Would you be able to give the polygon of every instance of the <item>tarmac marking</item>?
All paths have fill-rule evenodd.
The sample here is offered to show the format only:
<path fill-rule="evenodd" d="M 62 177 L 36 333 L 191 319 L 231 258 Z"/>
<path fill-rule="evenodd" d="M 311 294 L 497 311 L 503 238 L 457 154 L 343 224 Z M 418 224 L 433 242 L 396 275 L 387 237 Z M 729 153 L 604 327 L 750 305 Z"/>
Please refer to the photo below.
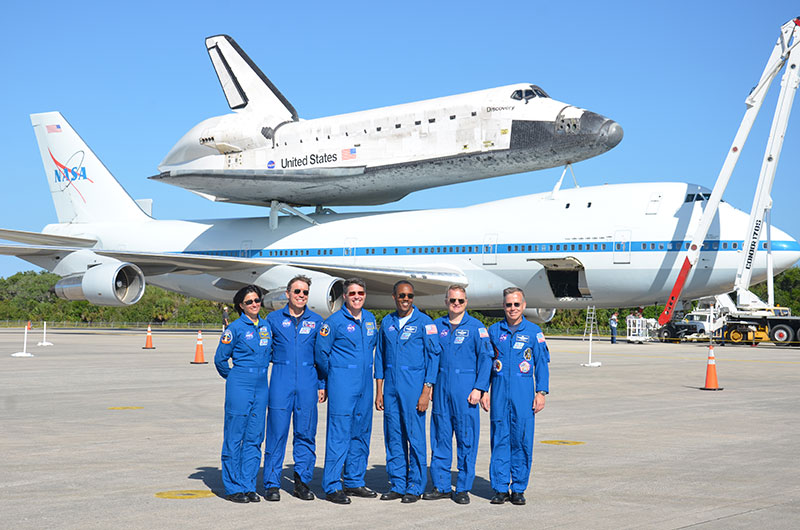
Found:
<path fill-rule="evenodd" d="M 108 410 L 137 410 L 142 409 L 145 407 L 139 406 L 118 406 L 116 407 L 108 407 Z"/>
<path fill-rule="evenodd" d="M 540 441 L 540 443 L 554 445 L 581 445 L 586 443 L 581 441 L 558 440 L 543 440 L 545 441 Z"/>
<path fill-rule="evenodd" d="M 594 351 L 592 356 L 620 356 L 645 357 L 655 359 L 678 359 L 678 357 L 644 353 L 643 354 L 631 353 L 598 352 Z M 763 363 L 778 364 L 800 364 L 800 360 L 796 361 L 788 361 L 760 359 L 733 359 L 725 357 L 724 361 Z M 586 351 L 563 350 L 559 349 L 555 353 L 565 353 L 586 355 Z M 685 353 L 675 355 L 683 355 L 682 360 L 690 360 L 695 359 L 695 356 L 687 357 Z"/>
<path fill-rule="evenodd" d="M 173 490 L 154 493 L 157 498 L 173 499 L 189 499 L 213 497 L 217 496 L 212 491 L 208 490 Z"/>

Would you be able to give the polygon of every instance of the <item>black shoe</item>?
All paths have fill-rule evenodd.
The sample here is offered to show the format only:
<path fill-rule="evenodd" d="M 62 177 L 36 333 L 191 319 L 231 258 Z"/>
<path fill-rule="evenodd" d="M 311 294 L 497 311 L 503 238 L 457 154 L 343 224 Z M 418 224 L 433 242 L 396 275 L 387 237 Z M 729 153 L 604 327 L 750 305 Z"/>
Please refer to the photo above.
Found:
<path fill-rule="evenodd" d="M 380 500 L 382 500 L 386 501 L 399 499 L 404 498 L 404 495 L 393 490 L 389 490 L 391 491 L 385 493 L 381 495 Z"/>
<path fill-rule="evenodd" d="M 401 504 L 402 503 L 414 503 L 418 501 L 420 497 L 421 496 L 407 493 L 402 496 Z"/>
<path fill-rule="evenodd" d="M 455 503 L 460 504 L 470 504 L 470 499 L 469 495 L 467 491 L 463 491 L 454 493 L 452 498 Z"/>
<path fill-rule="evenodd" d="M 441 491 L 434 487 L 432 491 L 424 493 L 422 497 L 425 500 L 435 500 L 447 498 L 451 498 L 453 492 L 449 491 Z"/>
<path fill-rule="evenodd" d="M 373 498 L 377 497 L 377 493 L 365 486 L 359 486 L 361 487 L 351 488 L 345 487 L 343 491 L 345 494 L 359 497 L 368 498 Z"/>
<path fill-rule="evenodd" d="M 250 499 L 246 495 L 245 493 L 240 492 L 233 494 L 227 495 L 227 500 L 237 503 L 249 503 Z"/>
<path fill-rule="evenodd" d="M 510 498 L 510 502 L 515 505 L 524 505 L 526 504 L 526 500 L 524 496 L 524 493 L 520 492 L 512 492 Z"/>
<path fill-rule="evenodd" d="M 502 492 L 496 491 L 490 501 L 491 504 L 503 504 L 509 500 L 509 494 L 506 492 Z"/>
<path fill-rule="evenodd" d="M 266 501 L 280 501 L 280 491 L 278 487 L 269 487 L 266 491 L 264 496 Z"/>
<path fill-rule="evenodd" d="M 295 487 L 294 485 L 293 495 L 298 498 L 302 500 L 311 500 L 315 499 L 315 495 L 309 488 L 307 484 L 303 482 L 299 475 L 295 471 L 294 475 L 294 479 Z"/>
<path fill-rule="evenodd" d="M 250 492 L 246 492 L 245 495 L 249 501 L 250 502 L 260 502 L 260 497 L 256 492 L 252 491 Z"/>
<path fill-rule="evenodd" d="M 327 500 L 333 503 L 340 504 L 351 504 L 351 499 L 341 490 L 337 490 L 332 493 L 326 494 L 326 500 Z"/>

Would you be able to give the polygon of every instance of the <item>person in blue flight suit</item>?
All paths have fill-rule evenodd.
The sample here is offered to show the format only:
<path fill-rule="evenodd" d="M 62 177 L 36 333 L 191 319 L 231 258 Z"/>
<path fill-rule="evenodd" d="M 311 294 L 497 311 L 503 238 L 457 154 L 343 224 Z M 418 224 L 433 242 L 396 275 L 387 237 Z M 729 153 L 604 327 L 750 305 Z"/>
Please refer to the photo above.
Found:
<path fill-rule="evenodd" d="M 372 498 L 378 496 L 374 491 L 366 487 L 364 478 L 368 459 L 372 422 L 372 386 L 373 354 L 377 338 L 377 328 L 374 316 L 363 308 L 366 297 L 365 282 L 357 277 L 344 281 L 344 307 L 325 320 L 319 332 L 315 347 L 315 359 L 320 376 L 326 383 L 328 398 L 325 462 L 322 485 L 328 501 L 339 504 L 350 504 L 349 495 Z"/>
<path fill-rule="evenodd" d="M 434 393 L 431 429 L 431 475 L 434 486 L 433 490 L 424 494 L 422 499 L 429 500 L 451 498 L 458 504 L 469 504 L 469 495 L 475 476 L 475 466 L 480 433 L 480 415 L 478 404 L 483 393 L 488 390 L 492 353 L 487 331 L 481 322 L 466 312 L 468 302 L 464 285 L 453 285 L 448 288 L 445 300 L 449 314 L 435 321 L 442 350 Z M 456 438 L 458 474 L 454 493 L 451 484 L 452 442 L 454 433 Z"/>
<path fill-rule="evenodd" d="M 266 410 L 268 399 L 267 371 L 272 349 L 272 333 L 268 322 L 260 317 L 262 291 L 258 286 L 248 285 L 237 292 L 233 299 L 234 306 L 241 314 L 240 318 L 230 324 L 221 336 L 214 360 L 217 371 L 226 381 L 225 404 L 224 437 L 221 455 L 222 478 L 227 498 L 236 503 L 259 502 L 260 498 L 256 492 L 256 481 L 261 462 L 261 445 L 264 439 Z M 231 368 L 229 360 L 234 364 Z"/>
<path fill-rule="evenodd" d="M 290 422 L 293 416 L 294 496 L 303 500 L 312 500 L 316 497 L 307 485 L 311 481 L 316 462 L 315 443 L 317 423 L 317 403 L 326 401 L 326 393 L 323 382 L 319 381 L 314 362 L 314 348 L 317 335 L 322 323 L 322 317 L 307 308 L 311 279 L 305 276 L 297 276 L 289 281 L 286 292 L 288 303 L 283 309 L 269 314 L 267 319 L 273 332 L 273 343 L 272 368 L 270 377 L 266 440 L 264 454 L 264 474 L 265 500 L 280 501 L 280 482 Z"/>
<path fill-rule="evenodd" d="M 481 397 L 481 407 L 490 412 L 491 426 L 491 446 L 490 477 L 494 494 L 490 502 L 494 504 L 502 504 L 508 500 L 513 504 L 522 505 L 526 503 L 524 495 L 529 479 L 532 460 L 535 417 L 545 406 L 545 397 L 549 391 L 549 354 L 544 335 L 540 327 L 524 318 L 523 313 L 526 307 L 523 291 L 515 286 L 503 290 L 505 319 L 491 326 L 488 330 L 495 354 L 490 383 L 490 392 Z"/>
<path fill-rule="evenodd" d="M 386 452 L 387 472 L 392 486 L 390 491 L 383 494 L 380 500 L 391 500 L 402 498 L 402 503 L 416 502 L 423 493 L 427 479 L 427 450 L 425 416 L 430 402 L 432 389 L 438 370 L 440 348 L 437 329 L 431 318 L 413 306 L 414 288 L 410 282 L 402 280 L 393 285 L 393 296 L 397 311 L 383 318 L 379 332 L 375 356 L 375 371 L 376 387 L 375 402 L 376 410 L 384 412 L 384 432 Z"/>

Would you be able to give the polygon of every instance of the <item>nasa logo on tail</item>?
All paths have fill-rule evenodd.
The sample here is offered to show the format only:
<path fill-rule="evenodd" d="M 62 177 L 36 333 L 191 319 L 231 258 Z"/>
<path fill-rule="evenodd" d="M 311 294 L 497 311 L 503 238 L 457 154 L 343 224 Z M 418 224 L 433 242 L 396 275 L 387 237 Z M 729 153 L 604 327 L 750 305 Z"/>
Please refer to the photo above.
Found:
<path fill-rule="evenodd" d="M 59 185 L 62 191 L 70 187 L 75 190 L 84 202 L 86 201 L 77 186 L 75 181 L 85 181 L 90 183 L 94 183 L 87 175 L 86 167 L 82 165 L 85 155 L 83 151 L 78 151 L 73 154 L 67 159 L 65 164 L 56 159 L 52 152 L 48 149 L 49 154 L 56 167 L 54 171 L 54 182 Z"/>

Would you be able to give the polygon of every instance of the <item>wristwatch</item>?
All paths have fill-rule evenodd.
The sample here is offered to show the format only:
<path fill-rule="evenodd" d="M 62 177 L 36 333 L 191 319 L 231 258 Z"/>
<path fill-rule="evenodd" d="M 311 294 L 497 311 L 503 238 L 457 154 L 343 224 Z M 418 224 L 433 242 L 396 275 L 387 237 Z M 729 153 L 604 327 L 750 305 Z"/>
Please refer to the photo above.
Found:
<path fill-rule="evenodd" d="M 538 391 L 536 392 L 537 394 L 548 395 L 548 392 L 546 391 Z"/>
<path fill-rule="evenodd" d="M 425 382 L 424 385 L 424 386 L 428 388 L 432 388 L 433 386 L 433 384 L 429 382 Z"/>

